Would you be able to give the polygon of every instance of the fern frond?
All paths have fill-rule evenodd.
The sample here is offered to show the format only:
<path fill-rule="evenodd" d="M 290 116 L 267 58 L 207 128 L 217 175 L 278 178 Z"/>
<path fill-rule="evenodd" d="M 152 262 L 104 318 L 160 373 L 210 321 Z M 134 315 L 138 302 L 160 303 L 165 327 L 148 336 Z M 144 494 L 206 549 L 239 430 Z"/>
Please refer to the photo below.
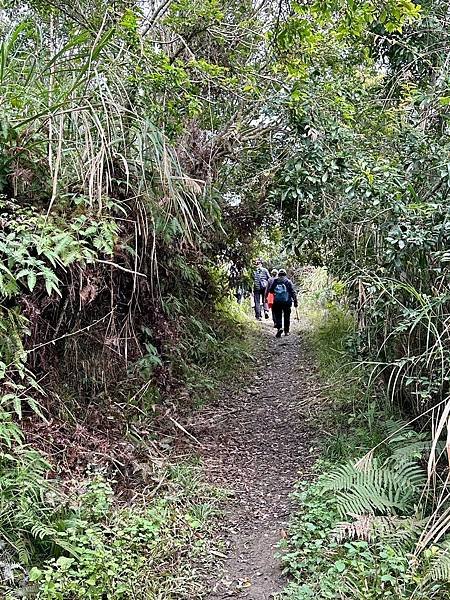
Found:
<path fill-rule="evenodd" d="M 406 422 L 398 420 L 392 420 L 387 423 L 387 428 L 389 435 L 388 445 L 392 453 L 392 456 L 402 460 L 408 460 L 419 459 L 431 450 L 432 442 L 432 438 L 430 432 L 419 432 L 413 429 L 411 425 Z"/>
<path fill-rule="evenodd" d="M 430 569 L 427 576 L 427 580 L 432 581 L 450 581 L 450 549 L 448 548 L 440 549 L 440 550 L 433 559 L 430 566 Z"/>
<path fill-rule="evenodd" d="M 39 540 L 43 540 L 47 538 L 52 538 L 57 535 L 57 531 L 53 528 L 43 523 L 39 522 L 34 524 L 31 528 L 31 532 L 32 536 Z"/>
<path fill-rule="evenodd" d="M 31 556 L 30 552 L 29 547 L 26 540 L 21 537 L 17 536 L 14 540 L 12 544 L 15 549 L 17 553 L 19 563 L 23 565 L 29 565 L 31 561 Z"/>
<path fill-rule="evenodd" d="M 337 505 L 339 511 L 342 515 L 361 514 L 370 514 L 393 515 L 406 513 L 413 508 L 414 500 L 426 482 L 426 475 L 423 469 L 415 463 L 397 460 L 393 456 L 381 464 L 377 459 L 365 462 L 362 468 L 360 463 L 350 463 L 342 465 L 321 479 L 321 485 L 323 492 L 333 492 L 338 501 Z"/>
<path fill-rule="evenodd" d="M 371 542 L 376 538 L 380 538 L 386 541 L 391 545 L 397 547 L 402 547 L 406 544 L 411 547 L 418 539 L 425 521 L 413 517 L 401 518 L 394 516 L 377 516 L 369 514 L 361 514 L 359 515 L 354 515 L 354 521 L 344 521 L 337 524 L 332 533 L 332 537 L 335 541 L 339 542 L 356 539 Z"/>

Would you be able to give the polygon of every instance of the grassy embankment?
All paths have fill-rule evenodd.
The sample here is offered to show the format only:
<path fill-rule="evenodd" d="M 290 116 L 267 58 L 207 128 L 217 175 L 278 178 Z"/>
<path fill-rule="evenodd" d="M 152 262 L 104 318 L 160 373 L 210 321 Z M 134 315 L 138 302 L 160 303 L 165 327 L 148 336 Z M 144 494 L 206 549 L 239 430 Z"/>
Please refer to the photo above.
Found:
<path fill-rule="evenodd" d="M 167 440 L 159 440 L 153 431 L 148 448 L 157 449 L 157 457 L 146 464 L 144 481 L 131 490 L 118 485 L 111 471 L 94 468 L 83 480 L 65 481 L 50 476 L 53 468 L 40 453 L 30 450 L 24 443 L 19 428 L 11 423 L 3 430 L 2 441 L 23 445 L 10 457 L 3 455 L 1 486 L 1 535 L 7 542 L 0 546 L 0 557 L 3 563 L 4 581 L 0 585 L 1 596 L 9 600 L 25 595 L 43 600 L 96 600 L 196 598 L 204 597 L 203 577 L 212 557 L 214 522 L 225 493 L 204 483 L 200 462 L 192 449 L 191 458 L 180 460 L 172 448 L 165 449 Z M 184 360 L 183 369 L 187 388 L 192 399 L 191 412 L 198 403 L 208 402 L 228 377 L 244 371 L 250 362 L 253 339 L 249 318 L 233 304 L 225 302 L 210 321 L 204 322 L 197 316 L 187 329 L 184 343 L 195 343 L 191 362 Z M 142 445 L 145 439 L 131 440 Z"/>
<path fill-rule="evenodd" d="M 340 284 L 329 285 L 324 276 L 316 274 L 305 283 L 309 290 L 305 295 L 303 304 L 311 324 L 310 342 L 318 363 L 324 391 L 331 403 L 319 416 L 319 427 L 331 433 L 323 438 L 321 456 L 316 465 L 317 476 L 314 481 L 299 481 L 294 495 L 298 508 L 291 525 L 288 538 L 282 545 L 284 567 L 292 582 L 280 596 L 284 600 L 334 599 L 357 600 L 449 598 L 448 571 L 448 552 L 444 543 L 441 547 L 433 546 L 417 553 L 417 544 L 426 519 L 432 510 L 425 494 L 426 473 L 423 460 L 431 445 L 430 434 L 417 432 L 396 415 L 381 386 L 370 381 L 370 370 L 358 351 L 357 335 L 353 315 L 342 299 Z"/>

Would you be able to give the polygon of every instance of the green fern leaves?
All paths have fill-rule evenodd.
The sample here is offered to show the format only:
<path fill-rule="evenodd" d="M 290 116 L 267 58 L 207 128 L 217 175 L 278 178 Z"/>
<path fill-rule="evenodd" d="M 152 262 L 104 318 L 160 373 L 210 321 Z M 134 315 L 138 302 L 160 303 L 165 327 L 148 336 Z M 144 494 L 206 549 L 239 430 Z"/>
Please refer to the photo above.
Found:
<path fill-rule="evenodd" d="M 432 560 L 429 568 L 427 580 L 430 581 L 450 581 L 450 543 L 448 542 L 441 547 L 442 548 L 437 549 L 436 555 Z"/>
<path fill-rule="evenodd" d="M 398 515 L 409 514 L 426 482 L 426 475 L 423 469 L 415 463 L 403 461 L 398 461 L 394 458 L 390 458 L 381 463 L 378 459 L 372 459 L 362 464 L 349 463 L 338 467 L 321 480 L 321 486 L 324 493 L 333 492 L 337 500 L 337 506 L 341 516 L 350 515 L 375 514 L 380 515 Z"/>

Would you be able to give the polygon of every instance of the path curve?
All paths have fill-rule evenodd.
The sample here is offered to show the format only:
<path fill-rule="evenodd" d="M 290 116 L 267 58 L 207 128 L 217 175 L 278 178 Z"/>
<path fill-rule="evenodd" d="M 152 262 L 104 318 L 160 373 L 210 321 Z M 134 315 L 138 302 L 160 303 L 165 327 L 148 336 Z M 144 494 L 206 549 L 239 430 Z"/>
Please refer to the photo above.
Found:
<path fill-rule="evenodd" d="M 317 405 L 318 377 L 304 338 L 304 324 L 296 324 L 290 336 L 276 339 L 269 322 L 261 324 L 261 338 L 255 353 L 255 370 L 250 383 L 224 394 L 216 405 L 208 407 L 200 420 L 196 434 L 206 447 L 203 456 L 209 480 L 232 491 L 233 499 L 227 508 L 223 523 L 223 530 L 229 549 L 228 557 L 219 568 L 219 573 L 212 582 L 208 600 L 218 600 L 235 596 L 257 600 L 269 600 L 284 587 L 286 583 L 275 555 L 277 544 L 284 534 L 292 507 L 289 496 L 297 479 L 310 476 L 315 454 L 316 421 L 313 416 Z"/>

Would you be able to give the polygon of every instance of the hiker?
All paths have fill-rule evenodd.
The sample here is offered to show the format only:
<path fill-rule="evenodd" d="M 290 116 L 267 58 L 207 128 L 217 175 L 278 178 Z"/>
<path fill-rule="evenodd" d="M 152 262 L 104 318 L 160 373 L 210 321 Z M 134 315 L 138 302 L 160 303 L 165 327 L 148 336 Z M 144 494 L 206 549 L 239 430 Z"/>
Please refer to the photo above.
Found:
<path fill-rule="evenodd" d="M 273 310 L 273 306 L 274 294 L 275 293 L 267 291 L 267 304 L 269 309 L 272 310 L 272 316 L 274 324 L 274 327 L 276 327 L 275 319 L 275 315 Z M 269 290 L 274 280 L 278 275 L 278 270 L 276 269 L 272 269 L 271 274 L 271 276 L 268 282 L 267 290 Z"/>
<path fill-rule="evenodd" d="M 267 320 L 269 317 L 269 313 L 266 298 L 268 282 L 270 278 L 268 270 L 264 267 L 261 259 L 258 259 L 256 263 L 256 269 L 254 273 L 254 281 L 253 290 L 255 307 L 255 316 L 257 320 L 262 320 L 261 313 L 261 304 L 263 304 L 265 316 Z"/>
<path fill-rule="evenodd" d="M 283 319 L 284 321 L 284 332 L 286 336 L 289 335 L 290 327 L 290 318 L 292 302 L 296 308 L 298 305 L 297 296 L 292 283 L 288 278 L 285 269 L 280 269 L 277 276 L 268 287 L 266 295 L 272 292 L 274 296 L 272 311 L 273 313 L 275 326 L 277 330 L 276 337 L 280 338 L 283 332 Z"/>

